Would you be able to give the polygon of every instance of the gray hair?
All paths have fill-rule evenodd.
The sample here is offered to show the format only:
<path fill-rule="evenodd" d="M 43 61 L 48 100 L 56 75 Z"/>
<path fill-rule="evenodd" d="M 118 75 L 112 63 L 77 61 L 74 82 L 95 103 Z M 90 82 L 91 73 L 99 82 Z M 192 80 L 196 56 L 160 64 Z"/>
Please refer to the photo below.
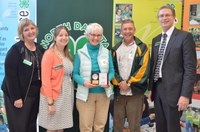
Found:
<path fill-rule="evenodd" d="M 100 30 L 98 31 L 102 32 L 103 35 L 103 28 L 100 24 L 96 23 L 90 23 L 87 27 L 84 34 L 85 34 L 86 38 L 88 38 L 92 32 L 97 31 L 95 30 Z"/>
<path fill-rule="evenodd" d="M 18 24 L 18 36 L 20 40 L 24 40 L 23 35 L 23 31 L 25 27 L 31 24 L 32 25 L 36 28 L 37 34 L 38 36 L 38 29 L 34 22 L 27 18 L 23 18 L 25 19 L 21 19 Z"/>

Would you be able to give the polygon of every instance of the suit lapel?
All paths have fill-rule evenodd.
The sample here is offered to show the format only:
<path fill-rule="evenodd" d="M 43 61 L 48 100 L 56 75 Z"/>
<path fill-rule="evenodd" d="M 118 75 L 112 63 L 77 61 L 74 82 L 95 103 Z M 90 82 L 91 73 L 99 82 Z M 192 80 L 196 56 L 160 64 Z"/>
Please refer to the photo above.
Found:
<path fill-rule="evenodd" d="M 171 36 L 169 42 L 168 40 L 168 45 L 167 45 L 164 57 L 163 63 L 164 63 L 169 54 L 171 48 L 174 43 L 175 39 L 176 39 L 176 35 L 178 31 L 176 28 L 175 28 Z"/>
<path fill-rule="evenodd" d="M 161 34 L 157 36 L 155 43 L 153 49 L 154 47 L 154 56 L 155 60 L 154 58 L 154 64 L 156 64 L 158 56 L 159 49 L 161 42 L 161 37 L 162 35 Z M 159 43 L 159 44 L 158 45 L 158 43 Z"/>

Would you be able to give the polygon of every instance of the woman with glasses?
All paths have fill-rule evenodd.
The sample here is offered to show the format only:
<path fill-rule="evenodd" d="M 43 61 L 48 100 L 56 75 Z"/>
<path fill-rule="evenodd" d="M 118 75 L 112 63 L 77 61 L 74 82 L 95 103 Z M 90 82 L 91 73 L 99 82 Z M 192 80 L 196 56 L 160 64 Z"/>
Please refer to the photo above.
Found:
<path fill-rule="evenodd" d="M 75 57 L 74 66 L 73 76 L 74 80 L 78 83 L 78 86 L 76 95 L 77 101 L 76 99 L 76 104 L 79 114 L 80 132 L 103 132 L 106 121 L 107 121 L 108 111 L 110 101 L 109 97 L 113 94 L 113 90 L 111 89 L 110 82 L 114 75 L 114 71 L 112 59 L 111 55 L 108 49 L 104 48 L 100 43 L 103 34 L 103 30 L 102 26 L 97 23 L 90 23 L 85 31 L 85 35 L 89 42 L 84 45 L 82 49 L 79 49 Z M 102 73 L 108 78 L 103 81 L 108 83 L 100 84 L 98 79 Z"/>

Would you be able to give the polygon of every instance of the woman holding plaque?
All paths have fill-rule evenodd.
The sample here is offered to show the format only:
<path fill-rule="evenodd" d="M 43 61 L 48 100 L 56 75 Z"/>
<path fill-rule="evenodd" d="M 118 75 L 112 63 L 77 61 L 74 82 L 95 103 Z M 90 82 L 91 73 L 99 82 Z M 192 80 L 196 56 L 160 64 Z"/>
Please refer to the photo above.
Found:
<path fill-rule="evenodd" d="M 40 45 L 34 42 L 38 34 L 38 29 L 36 25 L 29 19 L 25 18 L 20 21 L 18 25 L 18 36 L 20 41 L 13 45 L 8 52 L 5 61 L 5 77 L 2 85 L 2 89 L 4 93 L 5 106 L 8 123 L 9 131 L 12 132 L 36 132 L 36 121 L 39 108 L 39 102 L 41 82 L 41 61 L 44 50 Z"/>
<path fill-rule="evenodd" d="M 104 130 L 105 124 L 107 120 L 108 108 L 109 110 L 110 96 L 114 93 L 110 85 L 110 81 L 114 75 L 114 69 L 111 55 L 108 49 L 104 48 L 100 43 L 103 34 L 103 30 L 102 26 L 97 23 L 90 23 L 85 31 L 85 35 L 89 42 L 84 45 L 83 48 L 78 50 L 76 56 L 75 56 L 73 76 L 74 80 L 78 83 L 78 86 L 76 96 L 77 100 L 76 101 L 76 105 L 79 113 L 79 117 L 80 131 L 83 132 L 103 132 Z"/>

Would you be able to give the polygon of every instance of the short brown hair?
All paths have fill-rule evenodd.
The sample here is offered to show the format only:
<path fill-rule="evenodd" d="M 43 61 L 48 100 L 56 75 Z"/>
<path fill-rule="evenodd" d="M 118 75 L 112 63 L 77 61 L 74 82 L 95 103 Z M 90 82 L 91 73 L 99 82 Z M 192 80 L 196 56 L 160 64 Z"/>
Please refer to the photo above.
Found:
<path fill-rule="evenodd" d="M 165 9 L 170 9 L 172 11 L 172 15 L 175 17 L 176 16 L 175 9 L 170 6 L 166 5 L 165 5 L 161 7 L 160 7 L 158 12 L 158 16 L 160 11 L 160 10 Z"/>
<path fill-rule="evenodd" d="M 131 19 L 126 19 L 124 20 L 123 20 L 121 24 L 121 29 L 123 25 L 127 23 L 132 23 L 135 29 L 135 25 L 133 20 Z"/>

